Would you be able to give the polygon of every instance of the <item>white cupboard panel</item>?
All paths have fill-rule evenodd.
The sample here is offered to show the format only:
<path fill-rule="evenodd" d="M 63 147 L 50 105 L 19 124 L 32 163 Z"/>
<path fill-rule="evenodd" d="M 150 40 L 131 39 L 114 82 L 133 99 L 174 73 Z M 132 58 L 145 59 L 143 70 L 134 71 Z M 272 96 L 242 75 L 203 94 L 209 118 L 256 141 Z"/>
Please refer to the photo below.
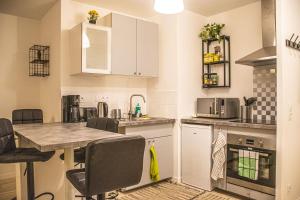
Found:
<path fill-rule="evenodd" d="M 113 13 L 112 16 L 112 74 L 123 75 L 136 75 L 136 69 L 137 65 L 136 60 L 137 49 L 136 47 L 137 43 L 136 38 L 137 33 L 136 28 L 136 19 L 129 17 Z"/>

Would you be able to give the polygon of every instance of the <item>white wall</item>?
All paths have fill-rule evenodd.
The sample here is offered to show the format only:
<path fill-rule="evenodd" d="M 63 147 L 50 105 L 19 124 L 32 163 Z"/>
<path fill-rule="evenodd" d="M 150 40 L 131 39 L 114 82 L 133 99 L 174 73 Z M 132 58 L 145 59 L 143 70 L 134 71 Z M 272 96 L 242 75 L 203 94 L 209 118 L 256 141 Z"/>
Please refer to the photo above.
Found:
<path fill-rule="evenodd" d="M 224 23 L 225 25 L 223 33 L 231 37 L 231 89 L 211 89 L 204 92 L 209 96 L 222 97 L 237 97 L 242 98 L 243 96 L 250 97 L 253 95 L 253 67 L 243 65 L 235 64 L 235 61 L 262 47 L 262 40 L 261 17 L 261 5 L 260 1 L 232 10 L 209 17 L 209 22 Z"/>
<path fill-rule="evenodd" d="M 278 63 L 277 67 L 278 107 L 277 145 L 277 199 L 284 200 L 296 200 L 300 199 L 300 181 L 299 177 L 300 161 L 300 155 L 299 157 L 300 147 L 299 143 L 300 139 L 299 131 L 300 129 L 300 81 L 299 77 L 300 71 L 300 52 L 289 48 L 285 46 L 285 40 L 290 38 L 293 33 L 300 35 L 300 15 L 299 11 L 300 5 L 300 1 L 296 0 L 277 0 L 277 41 Z"/>
<path fill-rule="evenodd" d="M 41 43 L 45 45 L 50 45 L 50 76 L 42 79 L 40 89 L 41 107 L 44 113 L 44 122 L 56 122 L 60 121 L 61 117 L 60 101 L 61 73 L 61 62 L 60 58 L 61 46 L 61 36 L 60 32 L 61 16 L 61 6 L 59 0 L 48 12 L 41 20 L 41 27 L 40 31 L 41 37 Z"/>
<path fill-rule="evenodd" d="M 30 77 L 28 74 L 29 70 L 29 48 L 33 45 L 39 43 L 39 29 L 40 23 L 39 21 L 13 16 L 0 13 L 0 70 L 0 114 L 1 118 L 6 118 L 11 119 L 11 114 L 14 109 L 27 108 L 40 108 L 39 86 L 40 78 Z M 15 194 L 15 188 L 14 184 L 15 170 L 14 164 L 0 164 L 0 199 L 6 198 L 10 195 L 11 199 Z M 5 194 L 1 192 L 8 192 Z"/>
<path fill-rule="evenodd" d="M 61 21 L 62 49 L 61 58 L 62 66 L 61 71 L 62 91 L 62 95 L 67 94 L 79 94 L 83 96 L 85 105 L 94 106 L 105 97 L 105 100 L 108 101 L 110 109 L 115 108 L 121 108 L 123 113 L 127 113 L 129 110 L 129 99 L 131 95 L 135 93 L 147 96 L 146 87 L 147 89 L 147 80 L 143 78 L 120 76 L 110 76 L 112 75 L 104 76 L 70 76 L 71 72 L 70 58 L 71 59 L 69 48 L 69 30 L 80 23 L 87 20 L 87 15 L 88 11 L 94 9 L 98 11 L 102 17 L 104 16 L 111 12 L 111 11 L 97 7 L 87 5 L 69 0 L 64 0 L 62 3 L 62 16 Z M 141 103 L 143 114 L 147 113 L 146 106 L 140 99 L 136 100 Z"/>

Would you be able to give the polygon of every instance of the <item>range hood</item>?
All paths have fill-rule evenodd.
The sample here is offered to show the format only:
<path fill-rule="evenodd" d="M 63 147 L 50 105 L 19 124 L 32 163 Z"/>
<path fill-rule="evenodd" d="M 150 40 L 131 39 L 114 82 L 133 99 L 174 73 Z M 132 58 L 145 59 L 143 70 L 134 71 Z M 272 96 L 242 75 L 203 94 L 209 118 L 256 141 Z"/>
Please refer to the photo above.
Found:
<path fill-rule="evenodd" d="M 276 9 L 275 4 L 275 0 L 261 0 L 262 16 L 262 36 L 263 48 L 260 49 L 240 59 L 235 62 L 236 64 L 240 64 L 252 66 L 257 67 L 255 66 L 275 65 L 276 63 L 277 56 L 276 49 L 276 30 L 275 11 Z"/>

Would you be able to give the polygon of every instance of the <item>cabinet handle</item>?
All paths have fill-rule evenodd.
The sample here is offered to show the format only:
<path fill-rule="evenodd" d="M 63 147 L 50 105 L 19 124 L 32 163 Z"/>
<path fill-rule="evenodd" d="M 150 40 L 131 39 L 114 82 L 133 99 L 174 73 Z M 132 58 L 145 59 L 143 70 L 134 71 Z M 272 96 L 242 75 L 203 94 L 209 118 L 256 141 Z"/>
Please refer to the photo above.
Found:
<path fill-rule="evenodd" d="M 198 133 L 195 132 L 192 134 L 196 135 Z"/>

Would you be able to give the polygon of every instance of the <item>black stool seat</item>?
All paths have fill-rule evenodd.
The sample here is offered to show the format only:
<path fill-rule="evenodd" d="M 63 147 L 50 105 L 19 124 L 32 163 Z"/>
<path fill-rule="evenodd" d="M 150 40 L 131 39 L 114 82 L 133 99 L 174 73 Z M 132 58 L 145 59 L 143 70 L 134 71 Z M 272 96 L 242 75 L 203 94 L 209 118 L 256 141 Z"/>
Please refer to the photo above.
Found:
<path fill-rule="evenodd" d="M 74 152 L 74 162 L 77 163 L 84 163 L 85 161 L 85 148 L 78 148 L 80 149 L 75 149 Z M 64 160 L 64 153 L 60 155 L 60 159 L 63 160 Z"/>
<path fill-rule="evenodd" d="M 54 151 L 48 152 L 41 152 L 34 148 L 17 148 L 15 149 L 10 151 L 5 153 L 6 154 L 0 154 L 0 163 L 12 163 L 31 162 L 43 162 L 47 161 L 53 156 L 55 152 Z"/>
<path fill-rule="evenodd" d="M 76 169 L 67 171 L 66 175 L 69 180 L 72 184 L 81 194 L 85 194 L 85 190 L 86 186 L 85 181 L 85 170 L 84 168 L 82 169 Z"/>

